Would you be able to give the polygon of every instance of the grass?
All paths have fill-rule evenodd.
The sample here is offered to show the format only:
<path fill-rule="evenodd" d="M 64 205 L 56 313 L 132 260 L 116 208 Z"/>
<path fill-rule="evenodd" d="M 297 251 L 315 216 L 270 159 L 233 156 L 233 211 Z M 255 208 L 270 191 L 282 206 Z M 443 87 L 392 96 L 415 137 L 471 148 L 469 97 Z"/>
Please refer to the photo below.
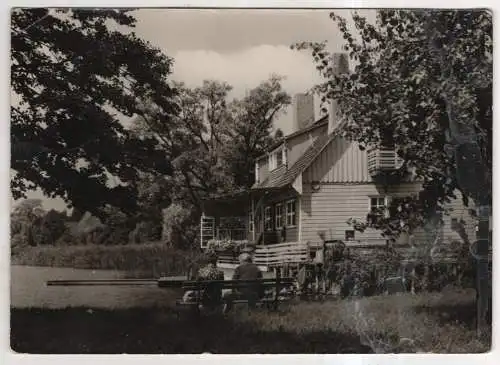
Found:
<path fill-rule="evenodd" d="M 194 318 L 185 313 L 178 316 L 173 308 L 167 305 L 144 309 L 136 308 L 115 310 L 79 308 L 55 310 L 35 308 L 25 309 L 11 309 L 11 346 L 14 351 L 25 353 L 198 353 L 206 352 L 217 353 L 349 353 L 404 352 L 466 353 L 490 351 L 490 337 L 479 341 L 476 337 L 474 327 L 474 290 L 448 290 L 442 293 L 433 294 L 386 296 L 341 301 L 315 302 L 300 302 L 284 306 L 277 312 L 257 311 L 249 314 L 243 307 L 226 317 L 211 315 Z"/>
<path fill-rule="evenodd" d="M 185 274 L 191 262 L 196 261 L 199 255 L 195 252 L 180 251 L 169 247 L 163 243 L 150 243 L 146 244 L 112 245 L 114 246 L 93 245 L 71 246 L 45 246 L 27 247 L 13 256 L 11 261 L 13 265 L 64 267 L 78 269 L 109 270 L 126 271 L 130 273 L 139 273 L 145 276 L 156 277 L 163 275 L 174 275 Z"/>

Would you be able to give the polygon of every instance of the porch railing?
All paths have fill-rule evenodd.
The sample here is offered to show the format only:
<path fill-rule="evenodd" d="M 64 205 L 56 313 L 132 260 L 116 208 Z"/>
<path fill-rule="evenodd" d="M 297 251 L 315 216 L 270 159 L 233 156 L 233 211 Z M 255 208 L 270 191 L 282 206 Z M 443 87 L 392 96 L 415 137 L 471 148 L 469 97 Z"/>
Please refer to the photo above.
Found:
<path fill-rule="evenodd" d="M 217 230 L 215 239 L 222 240 L 242 241 L 247 239 L 247 234 L 246 229 L 242 228 L 233 228 L 229 229 L 225 228 L 218 228 L 217 227 L 216 232 Z"/>

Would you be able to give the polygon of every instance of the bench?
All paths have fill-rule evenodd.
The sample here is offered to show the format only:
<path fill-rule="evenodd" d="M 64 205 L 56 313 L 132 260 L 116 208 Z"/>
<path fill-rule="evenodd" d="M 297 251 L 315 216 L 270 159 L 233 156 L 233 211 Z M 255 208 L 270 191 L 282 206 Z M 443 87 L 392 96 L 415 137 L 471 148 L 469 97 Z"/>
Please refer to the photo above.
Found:
<path fill-rule="evenodd" d="M 282 290 L 295 284 L 295 279 L 288 277 L 282 278 L 277 272 L 277 277 L 273 278 L 250 280 L 209 280 L 187 281 L 183 282 L 181 288 L 186 291 L 189 290 L 200 293 L 205 289 L 209 287 L 216 287 L 221 290 L 233 290 L 242 289 L 249 286 L 259 285 L 265 291 L 271 291 L 271 296 L 266 296 L 256 301 L 257 306 L 263 306 L 269 309 L 277 310 L 280 302 L 288 301 L 291 297 L 284 297 Z M 176 305 L 178 306 L 191 308 L 199 314 L 202 297 L 198 294 L 195 296 L 193 301 L 186 302 L 182 299 L 176 300 Z M 248 304 L 248 299 L 238 299 L 232 301 L 232 305 L 241 304 Z M 213 306 L 217 307 L 225 303 L 222 296 L 219 301 Z M 168 283 L 159 284 L 160 287 L 169 287 Z"/>

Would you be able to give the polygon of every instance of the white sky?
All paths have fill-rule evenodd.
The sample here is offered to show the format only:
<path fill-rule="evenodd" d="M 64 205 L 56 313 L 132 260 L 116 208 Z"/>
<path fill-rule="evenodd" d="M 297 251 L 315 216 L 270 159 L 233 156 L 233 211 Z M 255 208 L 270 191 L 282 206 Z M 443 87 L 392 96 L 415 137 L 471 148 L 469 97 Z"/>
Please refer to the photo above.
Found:
<path fill-rule="evenodd" d="M 287 77 L 283 84 L 286 91 L 292 95 L 299 92 L 305 92 L 320 81 L 320 77 L 315 68 L 309 53 L 291 50 L 290 45 L 299 41 L 319 41 L 328 40 L 330 51 L 340 51 L 343 40 L 335 24 L 329 17 L 330 10 L 252 10 L 150 9 L 133 11 L 137 21 L 135 32 L 141 38 L 150 42 L 175 60 L 172 79 L 185 82 L 189 86 L 198 86 L 206 79 L 213 79 L 227 82 L 234 87 L 232 96 L 238 97 L 244 95 L 245 91 L 256 86 L 274 73 Z M 277 119 L 276 125 L 287 134 L 291 132 L 292 116 L 290 112 Z M 60 200 L 45 199 L 45 208 L 65 209 L 65 204 Z M 375 19 L 375 10 L 363 10 L 359 12 L 371 21 Z M 350 20 L 350 10 L 336 10 L 335 12 Z M 28 194 L 32 198 L 39 198 L 43 195 L 39 191 Z"/>

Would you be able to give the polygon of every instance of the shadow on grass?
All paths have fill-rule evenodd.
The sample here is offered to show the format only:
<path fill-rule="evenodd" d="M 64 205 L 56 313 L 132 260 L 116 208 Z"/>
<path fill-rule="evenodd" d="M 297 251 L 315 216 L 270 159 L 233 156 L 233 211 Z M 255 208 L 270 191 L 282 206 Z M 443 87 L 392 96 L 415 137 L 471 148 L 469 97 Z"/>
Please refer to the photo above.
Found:
<path fill-rule="evenodd" d="M 435 318 L 441 324 L 454 324 L 458 323 L 470 329 L 474 329 L 476 321 L 476 305 L 473 301 L 466 303 L 453 303 L 445 304 L 447 303 L 428 305 L 419 305 L 414 308 L 416 313 L 425 313 Z"/>
<path fill-rule="evenodd" d="M 15 351 L 21 353 L 57 354 L 126 353 L 158 354 L 163 353 L 180 354 L 209 352 L 223 354 L 266 353 L 370 353 L 371 349 L 361 344 L 358 336 L 354 334 L 336 333 L 332 331 L 288 332 L 278 330 L 268 331 L 257 328 L 250 322 L 235 321 L 235 317 L 207 316 L 196 319 L 187 315 L 177 316 L 173 310 L 156 308 L 144 309 L 92 310 L 84 308 L 71 308 L 59 310 L 37 309 L 13 309 L 11 311 L 11 348 Z"/>

